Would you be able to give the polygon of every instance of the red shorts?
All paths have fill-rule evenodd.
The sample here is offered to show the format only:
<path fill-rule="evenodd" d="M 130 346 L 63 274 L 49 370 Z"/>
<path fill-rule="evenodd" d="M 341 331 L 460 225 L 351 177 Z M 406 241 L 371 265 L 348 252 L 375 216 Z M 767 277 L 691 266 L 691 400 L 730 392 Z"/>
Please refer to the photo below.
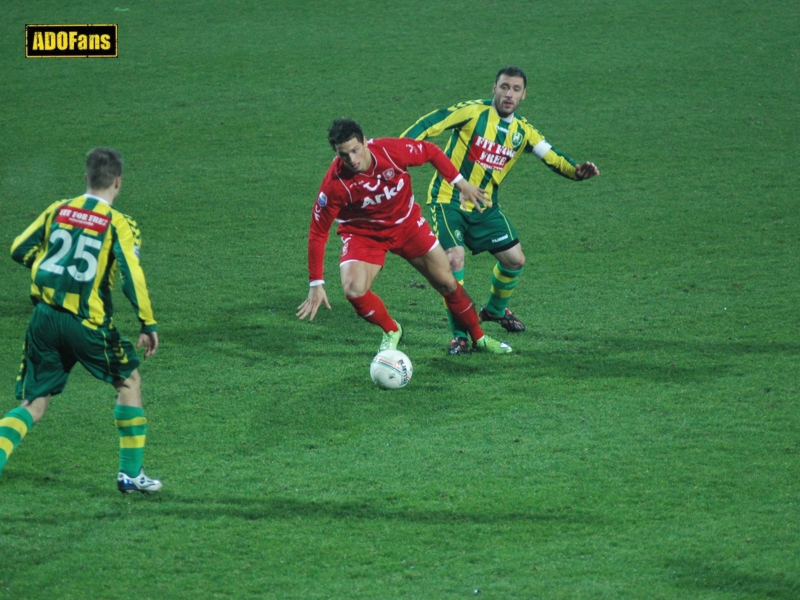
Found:
<path fill-rule="evenodd" d="M 407 260 L 413 260 L 430 252 L 439 242 L 417 207 L 407 221 L 398 226 L 389 227 L 380 231 L 373 231 L 365 230 L 347 233 L 341 235 L 343 243 L 340 264 L 351 261 L 360 261 L 382 266 L 384 265 L 386 252 L 391 252 Z"/>

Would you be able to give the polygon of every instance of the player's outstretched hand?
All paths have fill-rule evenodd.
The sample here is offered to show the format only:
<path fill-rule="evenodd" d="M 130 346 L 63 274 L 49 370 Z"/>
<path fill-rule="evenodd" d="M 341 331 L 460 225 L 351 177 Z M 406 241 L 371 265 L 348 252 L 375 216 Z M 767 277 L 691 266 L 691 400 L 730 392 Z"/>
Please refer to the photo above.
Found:
<path fill-rule="evenodd" d="M 484 190 L 472 184 L 464 178 L 455 184 L 460 193 L 459 201 L 462 209 L 466 210 L 466 202 L 470 200 L 478 211 L 482 212 L 484 208 L 490 208 L 492 205 L 492 200 Z"/>
<path fill-rule="evenodd" d="M 159 343 L 157 332 L 151 332 L 149 333 L 140 333 L 137 343 L 137 348 L 141 348 L 144 344 L 144 359 L 148 358 L 156 353 Z"/>
<path fill-rule="evenodd" d="M 576 167 L 576 173 L 579 180 L 584 180 L 596 176 L 600 174 L 599 170 L 595 164 L 591 162 L 586 162 Z"/>
<path fill-rule="evenodd" d="M 308 297 L 298 308 L 296 315 L 302 320 L 308 317 L 311 322 L 323 302 L 330 311 L 331 307 L 323 285 L 309 287 L 309 293 Z"/>

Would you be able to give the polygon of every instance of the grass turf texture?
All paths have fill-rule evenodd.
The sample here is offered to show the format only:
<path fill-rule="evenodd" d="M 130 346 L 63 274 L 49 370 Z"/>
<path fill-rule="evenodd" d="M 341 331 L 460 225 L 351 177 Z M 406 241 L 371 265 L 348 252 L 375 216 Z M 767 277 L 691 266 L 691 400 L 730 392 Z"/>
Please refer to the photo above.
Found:
<path fill-rule="evenodd" d="M 83 154 L 96 144 L 114 145 L 128 160 L 119 208 L 135 216 L 144 230 L 143 259 L 159 323 L 162 348 L 142 369 L 149 429 L 145 465 L 166 484 L 159 496 L 122 496 L 114 490 L 117 439 L 112 420 L 113 391 L 79 370 L 11 458 L 0 481 L 0 598 L 128 597 L 155 598 L 456 598 L 476 595 L 494 598 L 797 598 L 800 594 L 798 499 L 798 190 L 798 18 L 791 2 L 594 2 L 560 6 L 535 2 L 412 2 L 379 8 L 370 3 L 134 2 L 127 5 L 12 1 L 0 17 L 3 82 L 0 92 L 0 239 L 4 248 L 51 201 L 82 192 Z M 339 115 L 353 116 L 374 136 L 396 135 L 430 109 L 489 95 L 494 72 L 512 62 L 529 72 L 529 96 L 520 109 L 560 150 L 600 165 L 602 177 L 580 185 L 564 181 L 524 157 L 504 184 L 501 200 L 521 234 L 529 263 L 511 303 L 529 330 L 512 338 L 515 356 L 449 358 L 441 303 L 404 262 L 391 256 L 375 287 L 408 334 L 401 346 L 415 364 L 414 381 L 401 392 L 380 392 L 369 382 L 368 367 L 381 335 L 356 318 L 338 290 L 335 237 L 327 255 L 328 292 L 334 307 L 308 326 L 293 317 L 306 292 L 305 241 L 311 204 L 330 158 L 324 130 Z M 26 60 L 22 47 L 25 23 L 119 23 L 119 59 Z M 3 413 L 15 406 L 12 387 L 28 314 L 28 273 L 8 260 L 0 261 L 0 380 L 7 382 Z M 467 289 L 483 302 L 492 260 L 468 258 Z M 119 327 L 132 338 L 137 328 L 121 293 L 116 299 Z M 417 197 L 423 199 L 430 170 L 414 174 Z"/>

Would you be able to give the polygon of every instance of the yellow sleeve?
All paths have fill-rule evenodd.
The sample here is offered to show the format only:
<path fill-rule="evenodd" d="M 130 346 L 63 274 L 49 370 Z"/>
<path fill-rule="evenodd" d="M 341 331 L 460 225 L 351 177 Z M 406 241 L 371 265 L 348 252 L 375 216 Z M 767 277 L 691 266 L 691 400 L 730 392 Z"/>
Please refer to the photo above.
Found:
<path fill-rule="evenodd" d="M 133 306 L 142 325 L 142 332 L 144 333 L 156 331 L 156 325 L 143 270 L 140 264 L 139 256 L 141 244 L 141 235 L 135 221 L 129 217 L 117 212 L 114 216 L 115 237 L 113 248 L 122 277 L 122 286 L 123 292 Z"/>
<path fill-rule="evenodd" d="M 66 201 L 60 200 L 51 205 L 22 233 L 13 242 L 11 248 L 11 256 L 13 260 L 20 263 L 29 268 L 31 268 L 39 251 L 44 243 L 48 227 L 51 221 L 56 208 Z"/>
<path fill-rule="evenodd" d="M 573 180 L 577 180 L 576 169 L 576 164 L 571 158 L 555 149 L 545 139 L 540 132 L 526 122 L 524 124 L 528 144 L 525 151 L 533 153 L 552 170 L 560 175 Z"/>
<path fill-rule="evenodd" d="M 422 117 L 404 132 L 400 137 L 408 137 L 419 140 L 440 135 L 445 131 L 462 125 L 474 117 L 476 105 L 483 105 L 484 101 L 476 100 L 460 103 L 445 109 L 436 110 Z"/>

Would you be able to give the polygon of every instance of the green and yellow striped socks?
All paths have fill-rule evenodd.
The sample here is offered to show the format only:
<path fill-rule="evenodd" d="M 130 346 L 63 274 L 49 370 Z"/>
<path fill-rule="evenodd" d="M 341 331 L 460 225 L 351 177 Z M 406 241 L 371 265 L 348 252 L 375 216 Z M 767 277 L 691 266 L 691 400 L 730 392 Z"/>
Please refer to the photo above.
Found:
<path fill-rule="evenodd" d="M 523 269 L 515 270 L 504 269 L 499 262 L 495 266 L 492 273 L 491 288 L 490 294 L 485 307 L 491 316 L 503 316 L 508 305 L 510 297 L 519 280 L 519 277 Z"/>
<path fill-rule="evenodd" d="M 19 407 L 12 410 L 2 419 L 0 419 L 0 475 L 10 455 L 19 444 L 27 433 L 29 429 L 33 427 L 34 423 L 32 416 L 24 407 Z"/>
<path fill-rule="evenodd" d="M 120 405 L 115 406 L 114 417 L 120 440 L 120 451 L 119 470 L 131 477 L 137 477 L 142 467 L 146 433 L 146 419 L 142 408 Z"/>

